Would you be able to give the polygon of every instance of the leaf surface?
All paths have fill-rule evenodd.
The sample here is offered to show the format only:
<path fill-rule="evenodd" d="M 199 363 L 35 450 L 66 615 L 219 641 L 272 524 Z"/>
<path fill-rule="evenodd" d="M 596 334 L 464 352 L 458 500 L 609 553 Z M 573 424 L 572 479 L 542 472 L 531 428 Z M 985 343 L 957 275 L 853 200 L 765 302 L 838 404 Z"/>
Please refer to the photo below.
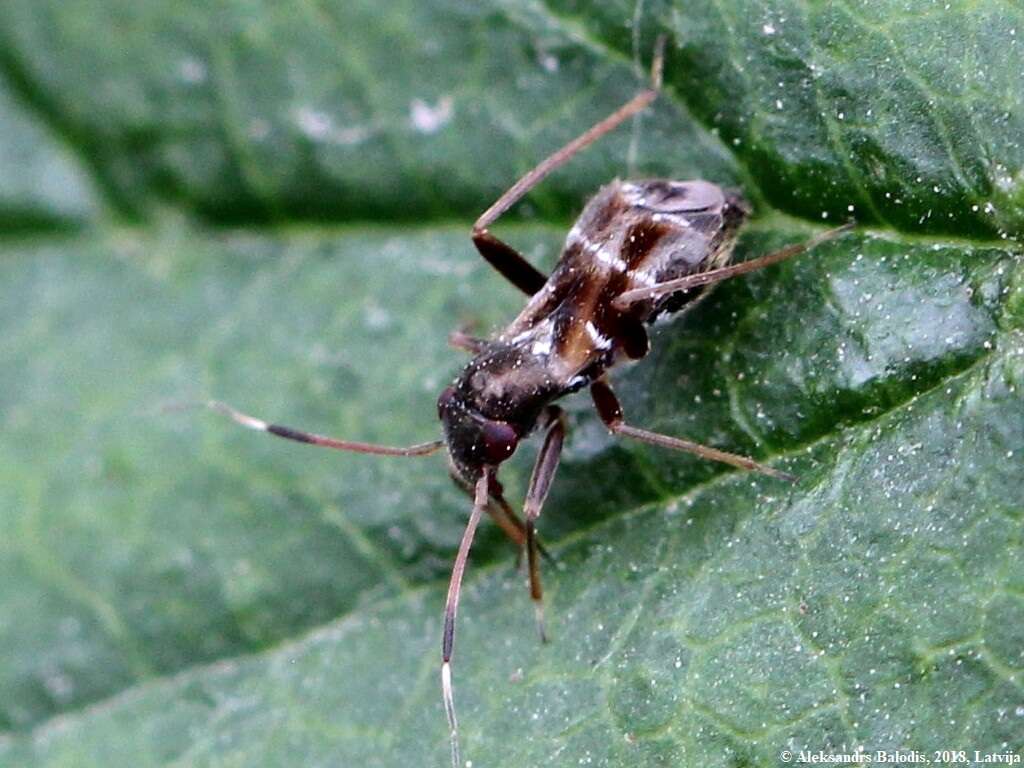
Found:
<path fill-rule="evenodd" d="M 310 3 L 296 6 L 10 3 L 1 26 L 0 163 L 0 278 L 5 286 L 0 347 L 0 524 L 0 763 L 15 765 L 445 765 L 448 745 L 436 676 L 443 588 L 468 507 L 438 457 L 405 461 L 319 452 L 242 430 L 209 412 L 165 408 L 216 397 L 269 420 L 348 437 L 402 445 L 436 435 L 435 398 L 463 361 L 444 341 L 453 326 L 495 331 L 522 302 L 471 250 L 467 223 L 518 174 L 638 89 L 634 51 L 649 52 L 655 30 L 670 32 L 666 94 L 652 111 L 555 175 L 518 210 L 536 221 L 501 225 L 500 232 L 546 269 L 553 264 L 573 210 L 614 175 L 700 177 L 743 187 L 760 213 L 741 241 L 739 259 L 799 241 L 852 212 L 866 226 L 810 256 L 723 285 L 689 316 L 658 328 L 651 357 L 614 377 L 631 422 L 754 456 L 801 476 L 795 486 L 608 438 L 583 397 L 567 400 L 573 433 L 540 529 L 559 566 L 544 573 L 553 643 L 537 644 L 527 592 L 501 533 L 485 524 L 475 547 L 460 620 L 455 671 L 465 753 L 477 765 L 776 765 L 781 750 L 921 749 L 1020 750 L 1024 745 L 1024 515 L 1018 487 L 1024 464 L 1024 268 L 1012 235 L 1022 223 L 1020 46 L 1013 5 L 991 2 L 920 14 L 848 4 L 601 4 Z M 533 455 L 526 448 L 502 472 L 511 497 L 521 499 Z"/>

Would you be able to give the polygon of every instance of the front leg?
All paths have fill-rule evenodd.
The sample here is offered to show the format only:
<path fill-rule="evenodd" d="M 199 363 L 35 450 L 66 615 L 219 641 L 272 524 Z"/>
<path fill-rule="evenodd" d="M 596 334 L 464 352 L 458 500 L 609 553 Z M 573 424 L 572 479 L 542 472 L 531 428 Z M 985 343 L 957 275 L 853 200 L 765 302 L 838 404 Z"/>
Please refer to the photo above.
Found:
<path fill-rule="evenodd" d="M 566 428 L 565 418 L 562 410 L 556 406 L 550 406 L 546 413 L 548 425 L 543 444 L 538 454 L 531 476 L 524 507 L 524 514 L 526 521 L 526 544 L 528 557 L 529 579 L 531 597 L 534 602 L 537 626 L 542 642 L 546 642 L 546 635 L 543 608 L 543 595 L 538 554 L 538 543 L 535 531 L 535 522 L 539 517 L 559 464 Z"/>

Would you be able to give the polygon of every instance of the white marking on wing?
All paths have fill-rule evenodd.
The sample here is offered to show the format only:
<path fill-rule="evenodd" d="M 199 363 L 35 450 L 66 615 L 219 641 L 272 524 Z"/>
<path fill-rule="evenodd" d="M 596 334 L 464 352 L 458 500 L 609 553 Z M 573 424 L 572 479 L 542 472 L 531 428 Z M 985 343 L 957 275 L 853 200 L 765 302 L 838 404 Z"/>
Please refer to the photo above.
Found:
<path fill-rule="evenodd" d="M 635 287 L 649 287 L 657 284 L 657 276 L 647 269 L 634 269 L 629 276 Z"/>
<path fill-rule="evenodd" d="M 623 272 L 627 269 L 627 265 L 625 261 L 620 258 L 617 254 L 606 248 L 602 247 L 597 250 L 594 255 L 599 263 L 610 267 L 618 271 Z"/>
<path fill-rule="evenodd" d="M 609 349 L 612 343 L 610 339 L 601 333 L 599 329 L 590 320 L 585 324 L 585 328 L 590 338 L 597 348 L 602 349 Z"/>
<path fill-rule="evenodd" d="M 578 239 L 582 244 L 584 254 L 592 259 L 594 263 L 619 271 L 625 271 L 627 267 L 626 262 L 620 258 L 617 252 L 607 247 L 607 242 L 595 242 L 581 234 Z"/>
<path fill-rule="evenodd" d="M 535 355 L 550 355 L 552 348 L 552 340 L 550 336 L 545 336 L 534 341 L 530 352 Z"/>
<path fill-rule="evenodd" d="M 501 339 L 513 345 L 525 343 L 532 338 L 539 339 L 544 337 L 551 338 L 553 331 L 553 319 L 549 317 L 533 326 L 528 327 L 509 339 Z"/>

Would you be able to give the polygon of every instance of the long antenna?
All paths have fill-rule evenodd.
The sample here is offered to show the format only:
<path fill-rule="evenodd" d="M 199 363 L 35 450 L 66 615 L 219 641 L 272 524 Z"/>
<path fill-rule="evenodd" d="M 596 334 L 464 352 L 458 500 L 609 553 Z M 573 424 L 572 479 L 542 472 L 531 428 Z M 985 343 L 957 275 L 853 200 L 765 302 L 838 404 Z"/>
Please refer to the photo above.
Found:
<path fill-rule="evenodd" d="M 484 230 L 550 173 L 563 165 L 577 153 L 617 127 L 623 122 L 649 105 L 657 98 L 662 82 L 664 51 L 666 38 L 663 34 L 657 39 L 651 72 L 651 85 L 613 113 L 596 124 L 545 159 L 517 181 L 481 215 L 474 225 L 474 232 Z"/>
<path fill-rule="evenodd" d="M 438 440 L 402 447 L 387 446 L 355 441 L 342 440 L 277 424 L 270 423 L 237 410 L 223 402 L 212 400 L 207 402 L 181 403 L 165 406 L 163 410 L 180 410 L 192 408 L 206 408 L 224 414 L 240 425 L 246 428 L 267 433 L 284 439 L 315 446 L 360 453 L 393 456 L 420 456 L 432 454 L 444 446 L 444 441 Z"/>
<path fill-rule="evenodd" d="M 488 501 L 490 468 L 484 467 L 481 477 L 476 482 L 473 508 L 462 538 L 452 572 L 446 600 L 442 646 L 442 661 L 441 674 L 444 705 L 450 732 L 452 768 L 460 768 L 461 763 L 456 713 L 454 702 L 450 663 L 453 649 L 455 624 L 463 576 L 476 529 Z"/>

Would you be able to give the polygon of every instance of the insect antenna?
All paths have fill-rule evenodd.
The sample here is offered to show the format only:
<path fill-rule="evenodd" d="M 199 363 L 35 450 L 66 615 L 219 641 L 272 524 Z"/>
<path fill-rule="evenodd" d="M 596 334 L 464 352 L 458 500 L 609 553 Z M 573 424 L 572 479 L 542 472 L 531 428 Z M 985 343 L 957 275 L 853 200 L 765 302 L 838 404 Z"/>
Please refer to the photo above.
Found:
<path fill-rule="evenodd" d="M 480 216 L 474 226 L 474 233 L 484 233 L 491 224 L 550 173 L 563 165 L 576 154 L 648 106 L 656 99 L 661 88 L 665 42 L 666 38 L 663 34 L 658 38 L 651 70 L 651 85 L 613 113 L 549 156 L 518 180 L 494 203 Z"/>
<path fill-rule="evenodd" d="M 458 768 L 461 764 L 458 736 L 457 720 L 454 703 L 451 673 L 451 662 L 454 640 L 455 624 L 463 576 L 476 529 L 489 498 L 489 477 L 491 470 L 485 467 L 480 479 L 476 482 L 473 508 L 460 544 L 452 572 L 446 600 L 442 646 L 442 663 L 441 672 L 443 699 L 450 732 L 451 754 L 453 768 Z"/>
<path fill-rule="evenodd" d="M 204 403 L 194 403 L 174 404 L 163 407 L 164 411 L 205 408 L 224 414 L 240 425 L 249 429 L 264 432 L 285 439 L 315 446 L 360 453 L 394 456 L 420 456 L 432 454 L 444 446 L 442 439 L 404 447 L 387 446 L 355 441 L 342 440 L 277 424 L 270 423 L 237 410 L 223 402 L 212 400 Z"/>

